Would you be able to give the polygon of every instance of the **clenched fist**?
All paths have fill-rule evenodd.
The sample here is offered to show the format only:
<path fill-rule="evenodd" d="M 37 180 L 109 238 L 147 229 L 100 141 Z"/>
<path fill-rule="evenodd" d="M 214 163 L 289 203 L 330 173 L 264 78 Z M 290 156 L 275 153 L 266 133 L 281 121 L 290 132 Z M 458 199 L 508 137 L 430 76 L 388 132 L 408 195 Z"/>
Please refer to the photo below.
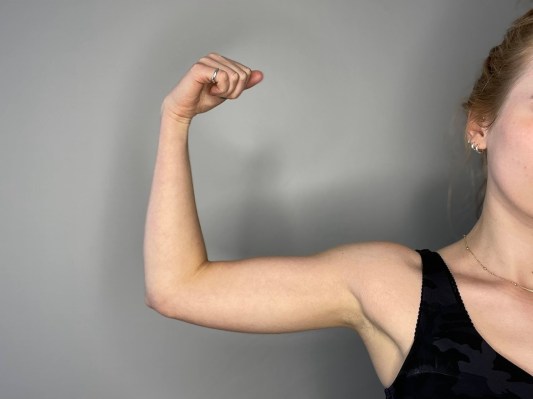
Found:
<path fill-rule="evenodd" d="M 189 123 L 195 115 L 208 111 L 228 99 L 235 99 L 245 90 L 254 86 L 264 78 L 261 71 L 251 69 L 237 62 L 215 53 L 212 53 L 196 62 L 180 81 L 176 87 L 167 95 L 162 104 L 162 115 L 170 117 L 179 122 Z"/>

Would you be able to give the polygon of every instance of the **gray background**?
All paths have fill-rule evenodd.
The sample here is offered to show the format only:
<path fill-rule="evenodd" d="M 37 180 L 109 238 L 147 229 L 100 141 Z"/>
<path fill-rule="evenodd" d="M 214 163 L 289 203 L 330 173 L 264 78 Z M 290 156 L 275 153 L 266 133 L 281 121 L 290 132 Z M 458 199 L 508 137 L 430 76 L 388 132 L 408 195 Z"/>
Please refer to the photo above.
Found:
<path fill-rule="evenodd" d="M 499 41 L 508 23 L 529 6 L 529 2 L 436 0 L 284 1 L 233 0 L 229 1 L 1 1 L 0 6 L 0 163 L 1 266 L 0 271 L 0 388 L 1 398 L 292 398 L 384 398 L 381 387 L 357 334 L 341 328 L 289 334 L 257 335 L 218 331 L 163 318 L 144 306 L 142 247 L 144 221 L 155 156 L 161 100 L 196 59 L 213 50 L 264 71 L 266 80 L 257 88 L 195 120 L 190 144 L 199 213 L 212 260 L 275 254 L 309 254 L 346 242 L 378 239 L 437 249 L 470 228 L 473 218 L 473 203 L 461 140 L 460 102 L 466 97 L 488 49 Z M 449 186 L 456 192 L 451 213 L 446 209 Z"/>

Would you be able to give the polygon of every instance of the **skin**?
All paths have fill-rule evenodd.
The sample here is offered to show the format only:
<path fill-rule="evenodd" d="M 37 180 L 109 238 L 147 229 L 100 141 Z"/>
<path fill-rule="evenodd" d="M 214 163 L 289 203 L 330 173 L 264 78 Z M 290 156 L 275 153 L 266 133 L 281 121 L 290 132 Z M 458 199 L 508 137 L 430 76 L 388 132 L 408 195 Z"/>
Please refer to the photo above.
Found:
<path fill-rule="evenodd" d="M 390 386 L 405 360 L 413 341 L 422 281 L 420 256 L 414 251 L 398 244 L 382 242 L 358 243 L 340 246 L 321 253 L 304 257 L 268 257 L 229 261 L 208 260 L 196 209 L 188 152 L 188 137 L 191 121 L 197 114 L 208 111 L 226 101 L 237 99 L 243 91 L 260 83 L 264 75 L 237 62 L 214 53 L 198 60 L 163 101 L 158 150 L 146 220 L 144 247 L 146 290 L 146 303 L 164 316 L 207 327 L 253 333 L 281 333 L 333 327 L 349 327 L 360 335 L 369 353 L 378 377 L 386 388 Z M 467 137 L 489 153 L 489 169 L 486 201 L 482 216 L 469 235 L 470 247 L 491 271 L 533 288 L 533 203 L 528 199 L 533 198 L 533 65 L 529 67 L 513 88 L 496 122 L 490 127 L 481 126 L 468 118 Z M 533 295 L 496 278 L 481 269 L 459 241 L 439 251 L 455 277 L 465 305 L 476 328 L 495 350 L 529 373 L 533 375 Z M 215 68 L 220 68 L 214 85 L 210 80 Z"/>
<path fill-rule="evenodd" d="M 528 288 L 533 288 L 533 200 L 533 112 L 533 62 L 529 61 L 509 92 L 493 124 L 487 127 L 477 122 L 472 115 L 469 119 L 466 133 L 468 139 L 487 152 L 487 188 L 482 215 L 468 235 L 471 249 L 485 266 L 494 273 Z M 529 373 L 533 375 L 533 341 L 531 333 L 533 326 L 533 294 L 520 289 L 507 282 L 494 277 L 483 270 L 470 254 L 464 251 L 464 244 L 461 240 L 439 251 L 454 273 L 465 305 L 477 330 L 495 350 Z"/>

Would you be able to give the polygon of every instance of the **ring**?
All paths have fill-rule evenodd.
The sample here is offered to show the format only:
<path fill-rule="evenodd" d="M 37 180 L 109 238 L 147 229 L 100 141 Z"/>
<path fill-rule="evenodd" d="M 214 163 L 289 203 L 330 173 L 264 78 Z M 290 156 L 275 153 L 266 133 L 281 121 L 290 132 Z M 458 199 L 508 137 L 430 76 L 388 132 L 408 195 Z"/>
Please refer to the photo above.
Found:
<path fill-rule="evenodd" d="M 216 84 L 217 83 L 216 80 L 215 81 L 217 75 L 219 71 L 219 68 L 215 68 L 215 69 L 210 80 L 212 84 Z"/>

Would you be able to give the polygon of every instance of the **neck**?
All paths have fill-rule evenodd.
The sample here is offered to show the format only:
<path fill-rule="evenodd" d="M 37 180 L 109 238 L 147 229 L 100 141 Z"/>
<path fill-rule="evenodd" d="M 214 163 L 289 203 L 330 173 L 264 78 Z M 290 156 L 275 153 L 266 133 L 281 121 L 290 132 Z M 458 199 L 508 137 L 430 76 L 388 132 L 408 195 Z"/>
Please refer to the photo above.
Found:
<path fill-rule="evenodd" d="M 492 272 L 527 288 L 533 288 L 533 221 L 523 215 L 515 215 L 504 207 L 489 200 L 485 202 L 483 212 L 480 218 L 468 235 L 469 246 L 478 259 Z"/>

